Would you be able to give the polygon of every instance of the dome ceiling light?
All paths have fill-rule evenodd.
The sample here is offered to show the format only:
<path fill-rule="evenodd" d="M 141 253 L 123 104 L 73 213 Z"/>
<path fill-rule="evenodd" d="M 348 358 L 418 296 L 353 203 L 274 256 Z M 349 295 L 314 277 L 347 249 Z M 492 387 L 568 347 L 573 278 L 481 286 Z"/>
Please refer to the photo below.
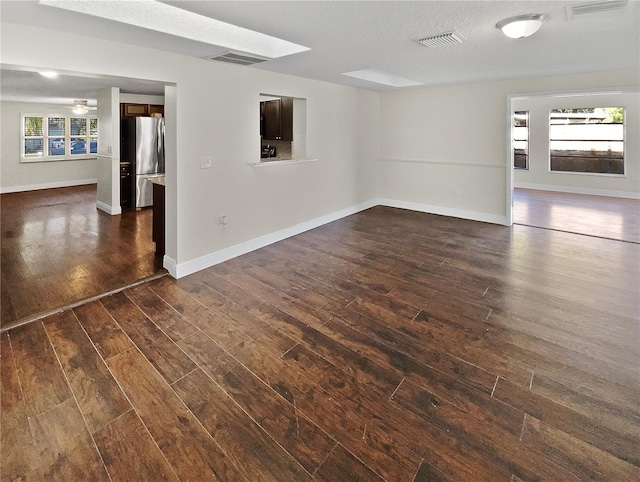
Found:
<path fill-rule="evenodd" d="M 542 23 L 548 19 L 548 15 L 542 14 L 530 14 L 526 15 L 522 15 L 505 19 L 496 24 L 496 28 L 501 29 L 504 34 L 508 37 L 516 39 L 524 38 L 534 34 L 541 27 Z"/>

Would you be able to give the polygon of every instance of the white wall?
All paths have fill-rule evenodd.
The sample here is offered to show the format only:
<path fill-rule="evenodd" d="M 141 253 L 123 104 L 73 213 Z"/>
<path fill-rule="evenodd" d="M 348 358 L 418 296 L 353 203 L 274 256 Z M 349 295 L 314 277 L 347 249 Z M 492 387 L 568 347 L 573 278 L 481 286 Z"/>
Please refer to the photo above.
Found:
<path fill-rule="evenodd" d="M 145 104 L 160 105 L 164 105 L 164 96 L 160 95 L 131 94 L 127 93 L 120 93 L 120 103 L 134 103 Z"/>
<path fill-rule="evenodd" d="M 514 170 L 515 187 L 520 187 L 617 196 L 622 197 L 640 198 L 640 142 L 638 134 L 640 130 L 640 92 L 631 93 L 609 93 L 605 94 L 561 97 L 562 96 L 540 96 L 514 100 L 514 109 L 530 111 L 529 170 Z M 550 109 L 586 107 L 625 107 L 625 176 L 580 174 L 561 172 L 550 172 L 549 167 L 549 132 L 548 119 Z"/>
<path fill-rule="evenodd" d="M 637 87 L 640 83 L 638 70 L 630 70 L 543 78 L 412 89 L 382 94 L 381 99 L 381 149 L 379 195 L 386 203 L 450 215 L 495 222 L 506 222 L 506 191 L 508 126 L 510 122 L 506 100 L 510 94 L 588 90 L 632 86 Z"/>
<path fill-rule="evenodd" d="M 58 105 L 11 102 L 1 102 L 0 107 L 1 138 L 0 163 L 0 192 L 11 192 L 92 183 L 96 181 L 96 159 L 21 163 L 20 159 L 21 149 L 21 114 L 25 113 L 40 114 L 54 114 L 69 115 L 70 111 Z"/>
<path fill-rule="evenodd" d="M 215 254 L 227 248 L 334 213 L 345 212 L 374 197 L 376 187 L 364 184 L 375 178 L 377 151 L 379 95 L 361 90 L 147 49 L 64 33 L 55 32 L 56 44 L 49 42 L 52 33 L 48 30 L 4 23 L 1 29 L 1 52 L 3 64 L 47 68 L 153 80 L 176 84 L 175 92 L 165 99 L 167 130 L 174 126 L 174 134 L 168 134 L 167 145 L 176 152 L 167 154 L 167 219 L 168 239 L 166 264 L 180 273 L 203 267 L 216 260 Z M 261 91 L 307 99 L 307 157 L 318 157 L 316 162 L 256 167 L 248 165 L 259 161 L 259 118 L 256 107 Z M 213 169 L 200 170 L 201 156 L 212 156 Z M 217 219 L 223 215 L 228 216 L 228 224 L 222 231 Z"/>

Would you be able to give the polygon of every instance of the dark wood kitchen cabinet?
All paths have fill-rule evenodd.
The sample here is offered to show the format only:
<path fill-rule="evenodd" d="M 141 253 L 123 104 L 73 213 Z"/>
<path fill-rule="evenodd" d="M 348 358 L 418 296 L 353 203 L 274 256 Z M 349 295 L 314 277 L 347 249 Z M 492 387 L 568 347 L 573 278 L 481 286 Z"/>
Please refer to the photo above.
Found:
<path fill-rule="evenodd" d="M 153 182 L 152 233 L 152 239 L 155 243 L 155 252 L 159 255 L 164 255 L 165 251 L 165 188 L 164 184 L 157 183 Z"/>
<path fill-rule="evenodd" d="M 130 118 L 139 117 L 146 117 L 151 116 L 155 114 L 159 114 L 164 117 L 164 106 L 162 105 L 145 104 L 129 103 L 120 103 L 120 110 L 121 120 Z"/>
<path fill-rule="evenodd" d="M 149 116 L 153 116 L 154 114 L 158 114 L 163 117 L 164 117 L 164 105 L 154 105 L 150 104 L 148 107 Z"/>
<path fill-rule="evenodd" d="M 148 116 L 149 114 L 148 108 L 148 104 L 141 104 L 125 103 L 121 103 L 121 119 L 133 117 Z"/>
<path fill-rule="evenodd" d="M 282 98 L 280 99 L 260 102 L 261 120 L 261 135 L 264 140 L 274 140 L 293 141 L 293 98 Z"/>
<path fill-rule="evenodd" d="M 131 163 L 120 163 L 120 206 L 129 209 L 132 197 L 132 184 Z"/>

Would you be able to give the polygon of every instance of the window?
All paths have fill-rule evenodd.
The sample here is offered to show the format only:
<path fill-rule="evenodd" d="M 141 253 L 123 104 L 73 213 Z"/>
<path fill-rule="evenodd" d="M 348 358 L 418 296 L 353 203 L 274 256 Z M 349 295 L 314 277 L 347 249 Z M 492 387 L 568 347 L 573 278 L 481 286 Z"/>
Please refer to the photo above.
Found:
<path fill-rule="evenodd" d="M 624 175 L 624 107 L 606 107 L 604 108 L 555 109 L 550 111 L 549 126 L 550 170 L 556 172 L 570 172 Z"/>
<path fill-rule="evenodd" d="M 66 160 L 78 158 L 84 158 L 97 154 L 98 130 L 98 123 L 97 118 L 83 117 L 75 117 L 59 115 L 44 116 L 40 115 L 22 115 L 22 127 L 21 158 L 23 162 Z"/>
<path fill-rule="evenodd" d="M 527 111 L 514 111 L 513 128 L 514 137 L 513 141 L 514 153 L 514 168 L 529 170 L 529 112 Z"/>

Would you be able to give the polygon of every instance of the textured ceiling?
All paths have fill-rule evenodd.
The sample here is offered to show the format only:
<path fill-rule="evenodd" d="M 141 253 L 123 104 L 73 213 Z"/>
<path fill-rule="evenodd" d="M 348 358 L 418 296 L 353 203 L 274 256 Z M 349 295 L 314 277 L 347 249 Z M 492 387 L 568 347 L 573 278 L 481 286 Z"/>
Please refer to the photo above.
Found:
<path fill-rule="evenodd" d="M 107 87 L 119 87 L 121 93 L 155 95 L 164 95 L 164 84 L 147 82 L 136 80 L 111 77 L 82 77 L 75 75 L 60 75 L 54 79 L 45 78 L 36 72 L 1 69 L 0 74 L 0 97 L 1 101 L 26 102 L 35 102 L 72 105 L 73 100 L 88 100 L 90 105 L 95 105 L 97 91 Z"/>
<path fill-rule="evenodd" d="M 630 0 L 625 12 L 600 14 L 569 21 L 565 10 L 567 5 L 578 5 L 594 1 L 449 1 L 291 1 L 283 2 L 261 1 L 192 1 L 164 2 L 175 6 L 310 47 L 310 51 L 246 67 L 273 71 L 336 83 L 382 91 L 392 88 L 340 75 L 344 72 L 366 69 L 382 70 L 429 85 L 437 85 L 623 69 L 640 68 L 640 1 Z M 0 4 L 2 21 L 45 27 L 199 57 L 217 55 L 227 51 L 221 48 L 40 5 L 33 1 L 14 2 L 3 0 Z M 494 25 L 503 18 L 530 13 L 546 13 L 550 18 L 534 36 L 516 40 L 506 38 Z M 418 43 L 417 39 L 454 30 L 466 39 L 464 43 L 431 49 Z"/>

